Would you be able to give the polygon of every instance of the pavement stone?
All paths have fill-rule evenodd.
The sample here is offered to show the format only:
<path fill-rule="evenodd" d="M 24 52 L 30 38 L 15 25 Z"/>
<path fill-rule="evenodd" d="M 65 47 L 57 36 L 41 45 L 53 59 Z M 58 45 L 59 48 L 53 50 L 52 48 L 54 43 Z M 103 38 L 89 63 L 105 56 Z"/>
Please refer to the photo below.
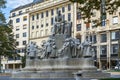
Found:
<path fill-rule="evenodd" d="M 47 78 L 41 79 L 37 79 L 25 78 L 12 78 L 9 76 L 0 76 L 0 80 L 76 80 L 73 78 L 63 78 L 51 79 L 45 79 Z"/>

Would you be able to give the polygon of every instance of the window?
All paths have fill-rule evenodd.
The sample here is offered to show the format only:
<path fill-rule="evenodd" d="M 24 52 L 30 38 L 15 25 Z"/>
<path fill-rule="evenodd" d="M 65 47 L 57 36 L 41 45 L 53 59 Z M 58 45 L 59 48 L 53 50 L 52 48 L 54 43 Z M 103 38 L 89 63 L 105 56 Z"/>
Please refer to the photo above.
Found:
<path fill-rule="evenodd" d="M 40 32 L 36 31 L 36 37 L 39 37 L 39 33 Z"/>
<path fill-rule="evenodd" d="M 86 30 L 89 30 L 90 28 L 90 23 L 88 22 L 84 23 L 86 24 Z"/>
<path fill-rule="evenodd" d="M 38 30 L 39 26 L 39 25 L 37 25 L 36 27 Z"/>
<path fill-rule="evenodd" d="M 17 15 L 14 13 L 12 13 L 12 17 L 15 17 Z"/>
<path fill-rule="evenodd" d="M 23 29 L 27 29 L 27 24 L 24 24 L 23 27 Z"/>
<path fill-rule="evenodd" d="M 65 7 L 62 7 L 62 11 L 64 14 L 65 10 Z"/>
<path fill-rule="evenodd" d="M 19 46 L 19 42 L 17 40 L 16 45 L 17 46 Z"/>
<path fill-rule="evenodd" d="M 20 53 L 20 49 L 18 49 L 17 48 L 16 53 Z"/>
<path fill-rule="evenodd" d="M 16 38 L 19 38 L 19 34 L 16 34 Z"/>
<path fill-rule="evenodd" d="M 55 24 L 54 23 L 54 18 L 51 18 L 51 25 Z"/>
<path fill-rule="evenodd" d="M 106 24 L 106 21 L 104 20 L 102 20 L 101 25 L 103 28 Z"/>
<path fill-rule="evenodd" d="M 22 13 L 22 11 L 19 11 L 19 15 L 23 14 Z"/>
<path fill-rule="evenodd" d="M 20 30 L 19 29 L 19 26 L 16 26 L 16 31 Z"/>
<path fill-rule="evenodd" d="M 113 17 L 112 22 L 114 24 L 118 24 L 118 16 L 114 16 L 116 17 Z"/>
<path fill-rule="evenodd" d="M 77 31 L 81 31 L 81 24 L 77 24 Z"/>
<path fill-rule="evenodd" d="M 36 14 L 36 18 L 38 21 L 39 17 L 39 13 Z"/>
<path fill-rule="evenodd" d="M 112 45 L 111 49 L 112 47 L 111 51 L 112 50 L 111 54 L 118 54 L 118 48 L 119 48 L 118 44 L 112 44 Z"/>
<path fill-rule="evenodd" d="M 97 41 L 96 35 L 93 35 L 92 38 L 92 43 L 96 43 Z"/>
<path fill-rule="evenodd" d="M 34 21 L 34 15 L 32 15 L 32 21 Z"/>
<path fill-rule="evenodd" d="M 46 11 L 46 17 L 48 17 L 48 11 Z"/>
<path fill-rule="evenodd" d="M 41 24 L 41 29 L 43 26 L 43 24 Z"/>
<path fill-rule="evenodd" d="M 107 40 L 107 35 L 105 34 L 101 34 L 101 42 L 106 42 Z"/>
<path fill-rule="evenodd" d="M 42 29 L 40 33 L 41 35 L 42 37 L 43 35 L 43 31 Z"/>
<path fill-rule="evenodd" d="M 20 18 L 17 18 L 16 21 L 16 23 L 19 23 L 20 22 Z"/>
<path fill-rule="evenodd" d="M 71 4 L 68 4 L 68 11 L 72 10 L 71 9 Z"/>
<path fill-rule="evenodd" d="M 51 9 L 51 15 L 54 15 L 54 11 L 55 10 Z"/>
<path fill-rule="evenodd" d="M 68 21 L 71 21 L 71 13 L 68 13 Z"/>
<path fill-rule="evenodd" d="M 119 36 L 119 31 L 115 31 L 111 32 L 111 40 L 118 40 Z"/>
<path fill-rule="evenodd" d="M 48 35 L 48 29 L 45 30 L 45 35 Z"/>
<path fill-rule="evenodd" d="M 23 21 L 27 21 L 27 16 L 24 16 L 23 19 Z"/>
<path fill-rule="evenodd" d="M 31 33 L 31 38 L 34 38 L 34 32 Z"/>
<path fill-rule="evenodd" d="M 26 12 L 29 12 L 29 9 L 26 9 Z"/>
<path fill-rule="evenodd" d="M 105 45 L 101 45 L 100 48 L 100 54 L 103 55 L 107 55 L 107 46 Z"/>
<path fill-rule="evenodd" d="M 26 41 L 23 41 L 22 44 L 25 45 L 26 45 Z"/>
<path fill-rule="evenodd" d="M 34 26 L 32 26 L 32 29 L 34 29 Z"/>
<path fill-rule="evenodd" d="M 41 18 L 43 18 L 44 17 L 44 13 L 42 12 L 41 14 Z"/>
<path fill-rule="evenodd" d="M 77 20 L 81 19 L 81 13 L 79 12 L 77 12 Z"/>
<path fill-rule="evenodd" d="M 27 35 L 25 31 L 23 34 L 23 37 L 26 37 Z"/>
<path fill-rule="evenodd" d="M 46 23 L 46 28 L 48 25 L 48 23 Z"/>

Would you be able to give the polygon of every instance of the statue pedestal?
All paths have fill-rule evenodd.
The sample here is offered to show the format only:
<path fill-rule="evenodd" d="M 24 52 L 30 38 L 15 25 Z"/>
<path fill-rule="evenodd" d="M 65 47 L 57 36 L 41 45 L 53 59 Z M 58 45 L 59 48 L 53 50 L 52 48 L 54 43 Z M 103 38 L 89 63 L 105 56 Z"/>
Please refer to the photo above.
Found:
<path fill-rule="evenodd" d="M 40 78 L 38 79 L 47 78 L 74 78 L 76 76 L 82 78 L 80 77 L 85 78 L 106 78 L 110 77 L 110 74 L 101 72 L 102 71 L 97 71 L 97 69 L 94 65 L 93 67 L 93 62 L 91 58 L 64 58 L 64 59 L 59 58 L 57 59 L 46 59 L 40 60 L 38 59 L 34 60 L 34 62 L 31 60 L 30 60 L 28 65 L 25 68 L 18 72 L 12 74 L 12 77 L 15 78 Z"/>
<path fill-rule="evenodd" d="M 92 64 L 93 64 L 89 59 L 79 58 L 59 58 L 57 59 L 46 59 L 40 60 L 38 59 L 34 60 L 34 63 L 33 60 L 31 60 L 27 63 L 29 63 L 23 70 L 19 72 L 13 73 L 12 77 L 15 78 L 29 78 L 27 77 L 32 78 L 74 78 L 74 73 L 78 72 L 79 71 L 83 70 L 84 66 L 83 63 L 84 65 L 84 61 L 85 61 L 91 65 L 91 67 L 88 68 L 91 69 L 96 70 L 96 67 L 92 66 Z"/>

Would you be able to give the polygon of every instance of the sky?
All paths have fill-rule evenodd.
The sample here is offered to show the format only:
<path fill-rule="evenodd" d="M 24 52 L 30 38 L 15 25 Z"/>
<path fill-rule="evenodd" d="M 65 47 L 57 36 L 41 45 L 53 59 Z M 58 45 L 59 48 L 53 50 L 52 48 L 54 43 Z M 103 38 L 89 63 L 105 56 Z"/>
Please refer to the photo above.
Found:
<path fill-rule="evenodd" d="M 27 4 L 32 2 L 34 0 L 6 0 L 7 2 L 6 7 L 7 8 L 3 9 L 3 13 L 4 13 L 7 20 L 8 20 L 8 19 L 10 15 L 10 10 L 11 10 L 17 7 Z"/>

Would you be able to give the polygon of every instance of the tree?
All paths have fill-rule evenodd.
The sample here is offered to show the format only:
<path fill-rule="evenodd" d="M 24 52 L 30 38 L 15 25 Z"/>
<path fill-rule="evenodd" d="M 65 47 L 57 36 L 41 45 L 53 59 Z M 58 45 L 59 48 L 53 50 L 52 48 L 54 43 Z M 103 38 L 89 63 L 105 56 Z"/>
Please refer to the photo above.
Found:
<path fill-rule="evenodd" d="M 99 19 L 95 20 L 94 19 L 95 23 L 99 23 L 97 25 L 101 24 L 102 20 L 106 19 L 106 13 L 113 14 L 116 10 L 117 12 L 117 10 L 120 5 L 120 0 L 69 0 L 72 2 L 76 2 L 80 4 L 79 10 L 81 13 L 83 19 L 87 19 L 87 22 L 91 22 L 91 17 L 93 14 L 93 10 L 99 11 L 101 13 L 100 20 Z"/>
<path fill-rule="evenodd" d="M 0 0 L 0 24 L 6 23 L 5 22 L 5 17 L 2 11 L 2 9 L 6 7 L 6 5 L 5 7 L 6 1 L 4 0 Z"/>
<path fill-rule="evenodd" d="M 15 53 L 15 41 L 13 37 L 14 36 L 12 32 L 12 30 L 8 25 L 7 23 L 6 25 L 5 18 L 5 17 L 1 9 L 5 8 L 6 1 L 4 0 L 0 0 L 0 73 L 1 71 L 1 56 L 12 57 L 12 58 L 18 55 L 16 54 L 12 54 Z"/>

